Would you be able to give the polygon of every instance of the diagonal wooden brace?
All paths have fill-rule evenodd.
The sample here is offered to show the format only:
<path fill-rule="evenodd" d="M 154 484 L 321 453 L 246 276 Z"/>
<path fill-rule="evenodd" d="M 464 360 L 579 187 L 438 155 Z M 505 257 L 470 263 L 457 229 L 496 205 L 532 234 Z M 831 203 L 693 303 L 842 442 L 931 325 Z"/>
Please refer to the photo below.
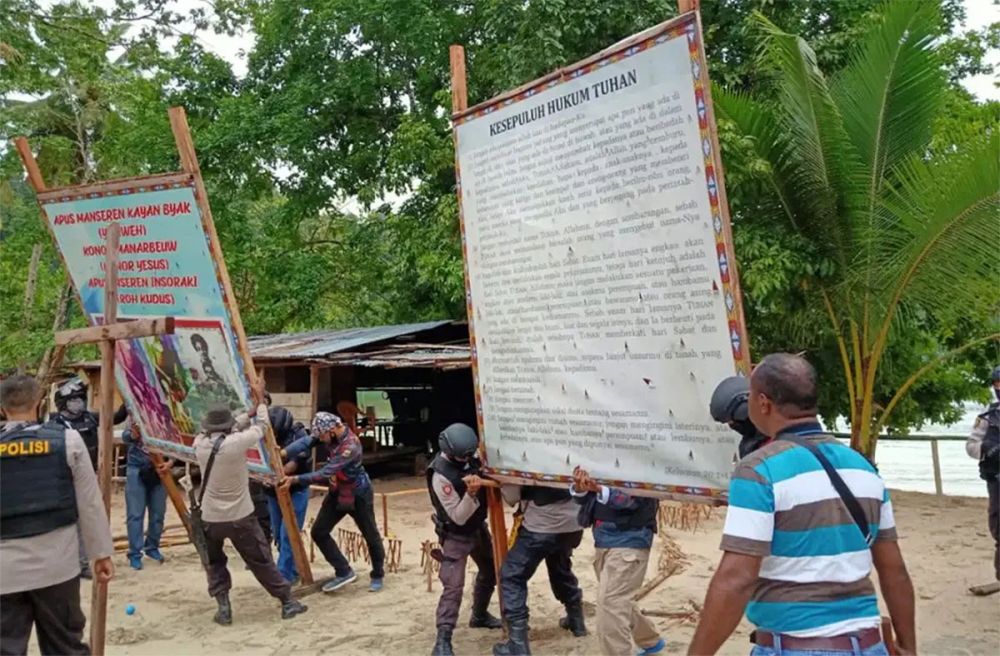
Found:
<path fill-rule="evenodd" d="M 175 334 L 175 321 L 173 317 L 158 317 L 149 319 L 121 320 L 116 323 L 62 331 L 55 333 L 55 346 L 60 347 L 66 347 L 75 345 L 144 337 L 166 334 Z"/>

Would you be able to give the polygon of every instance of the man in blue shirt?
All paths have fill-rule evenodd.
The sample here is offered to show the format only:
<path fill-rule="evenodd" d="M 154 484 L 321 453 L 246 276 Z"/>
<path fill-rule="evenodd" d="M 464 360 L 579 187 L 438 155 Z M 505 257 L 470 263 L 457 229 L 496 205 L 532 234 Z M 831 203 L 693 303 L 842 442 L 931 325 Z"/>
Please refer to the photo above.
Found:
<path fill-rule="evenodd" d="M 880 612 L 870 572 L 873 565 L 879 574 L 879 583 L 896 632 L 900 654 L 915 652 L 914 591 L 898 545 L 892 506 L 882 479 L 866 458 L 824 432 L 817 418 L 817 373 L 805 359 L 789 354 L 772 354 L 760 361 L 751 377 L 748 401 L 750 422 L 773 440 L 745 456 L 737 465 L 730 485 L 729 504 L 721 547 L 724 554 L 709 587 L 698 627 L 688 653 L 699 656 L 715 653 L 735 629 L 745 609 L 749 621 L 755 625 L 753 656 L 849 653 L 858 656 L 883 656 L 887 653 L 880 631 Z M 825 457 L 857 501 L 868 529 L 863 532 L 813 449 Z"/>
<path fill-rule="evenodd" d="M 643 656 L 661 653 L 666 646 L 654 624 L 641 613 L 632 596 L 641 588 L 647 567 L 657 522 L 658 500 L 651 498 L 632 496 L 621 490 L 607 487 L 594 481 L 586 471 L 578 467 L 574 471 L 574 480 L 570 492 L 582 506 L 578 523 L 583 526 L 592 526 L 595 545 L 595 569 L 598 579 L 596 632 L 603 656 L 620 656 L 633 653 L 633 639 Z"/>
<path fill-rule="evenodd" d="M 299 577 L 295 564 L 289 536 L 284 527 L 280 506 L 274 488 L 265 488 L 268 504 L 270 526 L 279 550 L 277 565 L 280 572 L 290 583 L 295 583 Z M 278 446 L 283 449 L 298 440 L 308 440 L 309 436 L 302 424 L 295 421 L 290 411 L 282 406 L 270 405 L 269 410 L 269 418 Z M 310 496 L 309 484 L 299 483 L 290 487 L 290 496 L 298 527 L 301 531 L 304 524 Z M 284 474 L 289 475 L 311 472 L 312 467 L 312 449 L 303 451 L 293 458 L 283 458 Z"/>
<path fill-rule="evenodd" d="M 130 424 L 122 434 L 122 441 L 127 447 L 125 496 L 126 502 L 126 518 L 128 541 L 128 558 L 132 569 L 141 570 L 143 553 L 152 560 L 162 563 L 164 558 L 159 549 L 166 509 L 166 490 L 136 427 Z M 143 523 L 148 512 L 148 524 L 144 541 L 143 537 Z M 173 462 L 168 460 L 163 463 L 164 468 L 169 468 Z"/>

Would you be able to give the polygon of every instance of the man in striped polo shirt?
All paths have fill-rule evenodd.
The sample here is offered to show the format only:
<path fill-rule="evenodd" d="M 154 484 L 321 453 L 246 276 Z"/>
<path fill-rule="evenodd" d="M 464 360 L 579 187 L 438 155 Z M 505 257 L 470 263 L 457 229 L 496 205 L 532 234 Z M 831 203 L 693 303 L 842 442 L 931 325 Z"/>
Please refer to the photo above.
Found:
<path fill-rule="evenodd" d="M 688 654 L 714 654 L 737 627 L 744 610 L 755 627 L 753 656 L 850 653 L 856 656 L 882 656 L 888 653 L 879 631 L 880 615 L 875 589 L 869 577 L 873 563 L 895 629 L 900 653 L 915 652 L 914 592 L 897 541 L 892 509 L 884 483 L 870 463 L 861 455 L 825 433 L 818 422 L 816 371 L 802 358 L 787 354 L 766 356 L 755 369 L 750 382 L 749 417 L 758 430 L 773 439 L 741 460 L 731 480 L 728 512 L 721 546 L 724 554 L 709 587 L 701 618 Z M 817 457 L 791 439 L 805 438 L 827 458 L 861 505 L 872 539 L 871 547 Z"/>

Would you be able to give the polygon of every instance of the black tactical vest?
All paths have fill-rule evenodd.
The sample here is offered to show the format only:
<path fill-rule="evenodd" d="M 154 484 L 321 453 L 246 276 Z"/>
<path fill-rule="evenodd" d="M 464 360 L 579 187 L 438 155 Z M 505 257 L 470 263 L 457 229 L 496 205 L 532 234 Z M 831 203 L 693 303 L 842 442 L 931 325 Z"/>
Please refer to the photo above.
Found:
<path fill-rule="evenodd" d="M 446 458 L 443 454 L 439 453 L 428 467 L 426 474 L 429 494 L 436 513 L 435 523 L 445 534 L 470 535 L 476 533 L 481 527 L 487 516 L 486 489 L 481 487 L 477 495 L 479 507 L 466 523 L 461 525 L 455 524 L 448 515 L 433 488 L 433 477 L 436 472 L 447 478 L 455 493 L 461 498 L 466 495 L 466 486 L 462 478 L 468 475 L 477 473 L 478 469 L 467 464 L 456 463 Z"/>
<path fill-rule="evenodd" d="M 598 503 L 594 505 L 594 519 L 598 521 L 614 523 L 619 530 L 632 530 L 644 528 L 648 528 L 656 532 L 657 522 L 658 500 L 653 498 L 643 497 L 633 497 L 637 502 L 637 507 L 629 510 L 613 508 L 609 505 Z"/>
<path fill-rule="evenodd" d="M 18 429 L 0 436 L 0 539 L 23 538 L 43 534 L 76 522 L 78 518 L 73 476 L 67 460 L 64 428 L 49 423 L 35 430 Z"/>
<path fill-rule="evenodd" d="M 1000 403 L 993 403 L 988 411 L 980 415 L 981 419 L 987 422 L 987 429 L 981 445 L 981 452 L 979 464 L 980 477 L 985 480 L 992 480 L 1000 476 Z"/>
<path fill-rule="evenodd" d="M 53 413 L 50 417 L 50 423 L 54 422 L 66 427 L 77 431 L 81 436 L 87 449 L 93 467 L 97 472 L 98 466 L 99 444 L 99 422 L 96 416 L 86 409 L 80 416 L 72 420 L 59 413 Z"/>
<path fill-rule="evenodd" d="M 563 488 L 556 488 L 540 486 L 523 486 L 521 490 L 521 499 L 524 501 L 529 501 L 540 507 L 569 500 L 573 497 L 568 490 Z"/>

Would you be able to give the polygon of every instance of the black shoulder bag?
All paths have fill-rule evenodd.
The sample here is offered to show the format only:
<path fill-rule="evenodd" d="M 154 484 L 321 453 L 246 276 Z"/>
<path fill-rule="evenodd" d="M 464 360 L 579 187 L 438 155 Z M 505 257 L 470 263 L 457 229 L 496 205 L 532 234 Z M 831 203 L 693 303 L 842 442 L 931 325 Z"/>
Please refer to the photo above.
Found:
<path fill-rule="evenodd" d="M 189 492 L 191 503 L 189 514 L 192 541 L 201 559 L 203 566 L 209 566 L 208 542 L 206 528 L 202 516 L 201 506 L 207 487 L 208 480 L 217 454 L 226 436 L 220 436 L 214 444 L 204 471 L 198 496 L 196 501 L 193 489 Z"/>
<path fill-rule="evenodd" d="M 809 440 L 799 435 L 785 434 L 778 438 L 789 441 L 808 450 L 819 462 L 828 475 L 831 483 L 841 498 L 859 529 L 864 537 L 866 543 L 870 548 L 874 541 L 874 537 L 871 532 L 869 523 L 859 502 L 834 467 L 816 445 Z"/>

